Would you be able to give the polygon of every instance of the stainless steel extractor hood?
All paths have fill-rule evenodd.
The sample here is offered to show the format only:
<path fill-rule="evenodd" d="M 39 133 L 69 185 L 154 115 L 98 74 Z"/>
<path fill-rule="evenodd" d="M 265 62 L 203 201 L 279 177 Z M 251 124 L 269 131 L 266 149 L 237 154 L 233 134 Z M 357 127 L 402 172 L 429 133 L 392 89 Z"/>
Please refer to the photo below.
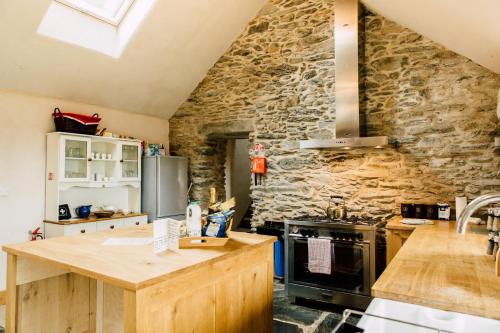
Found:
<path fill-rule="evenodd" d="M 363 147 L 372 147 L 381 148 L 388 144 L 388 136 L 364 137 L 360 137 L 359 96 L 358 44 L 358 35 L 359 5 L 358 0 L 337 0 L 335 6 L 335 21 L 334 30 L 336 66 L 335 72 L 336 106 L 336 139 L 320 139 L 302 140 L 299 147 L 303 149 L 336 148 L 345 149 Z"/>

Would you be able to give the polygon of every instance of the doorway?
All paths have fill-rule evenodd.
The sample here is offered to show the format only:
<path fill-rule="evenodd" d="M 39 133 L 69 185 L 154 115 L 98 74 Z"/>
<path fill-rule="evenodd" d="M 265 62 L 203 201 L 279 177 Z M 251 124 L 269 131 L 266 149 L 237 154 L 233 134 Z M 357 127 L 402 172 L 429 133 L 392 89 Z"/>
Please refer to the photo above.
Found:
<path fill-rule="evenodd" d="M 250 142 L 248 138 L 227 139 L 225 174 L 225 184 L 226 200 L 234 196 L 236 200 L 236 210 L 233 222 L 233 231 L 237 228 L 244 229 L 251 228 L 250 224 L 252 216 L 251 183 L 251 164 L 249 152 L 250 150 Z"/>

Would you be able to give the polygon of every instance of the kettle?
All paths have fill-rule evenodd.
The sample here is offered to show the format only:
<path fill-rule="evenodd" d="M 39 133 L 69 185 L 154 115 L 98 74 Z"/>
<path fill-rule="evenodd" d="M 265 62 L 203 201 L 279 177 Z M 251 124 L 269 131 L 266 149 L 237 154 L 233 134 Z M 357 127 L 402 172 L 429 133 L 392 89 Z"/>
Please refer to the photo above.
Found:
<path fill-rule="evenodd" d="M 334 196 L 333 199 L 334 197 L 337 201 L 336 204 L 335 215 L 335 219 L 340 220 L 345 220 L 347 217 L 347 210 L 344 199 L 342 196 Z"/>
<path fill-rule="evenodd" d="M 91 212 L 91 209 L 92 205 L 83 205 L 76 208 L 75 207 L 75 212 L 79 218 L 88 218 Z"/>
<path fill-rule="evenodd" d="M 330 196 L 330 200 L 329 201 L 328 206 L 325 210 L 327 217 L 332 220 L 335 219 L 335 212 L 337 207 L 336 203 L 334 206 L 332 201 L 334 197 L 335 196 Z"/>
<path fill-rule="evenodd" d="M 325 210 L 327 217 L 332 220 L 343 220 L 347 218 L 347 211 L 344 200 L 342 196 L 335 196 L 331 195 L 330 198 L 329 204 L 327 208 Z"/>

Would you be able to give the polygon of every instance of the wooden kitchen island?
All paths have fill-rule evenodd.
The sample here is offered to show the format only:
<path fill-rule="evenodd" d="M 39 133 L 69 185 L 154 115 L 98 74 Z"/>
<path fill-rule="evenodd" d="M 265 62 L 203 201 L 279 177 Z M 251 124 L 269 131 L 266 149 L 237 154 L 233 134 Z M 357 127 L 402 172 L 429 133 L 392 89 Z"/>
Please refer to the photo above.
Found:
<path fill-rule="evenodd" d="M 152 245 L 130 246 L 106 246 L 101 244 L 107 239 L 113 237 L 152 237 L 152 225 L 49 239 L 2 247 L 8 253 L 6 328 L 8 333 L 106 332 L 147 333 L 180 332 L 272 332 L 273 266 L 273 237 L 252 234 L 233 232 L 226 246 L 218 248 L 188 249 L 154 255 Z"/>

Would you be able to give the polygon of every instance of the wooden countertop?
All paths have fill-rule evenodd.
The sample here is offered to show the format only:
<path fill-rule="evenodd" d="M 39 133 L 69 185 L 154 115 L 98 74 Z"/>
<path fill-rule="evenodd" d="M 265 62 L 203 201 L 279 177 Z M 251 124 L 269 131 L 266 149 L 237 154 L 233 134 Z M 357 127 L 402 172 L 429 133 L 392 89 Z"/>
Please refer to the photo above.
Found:
<path fill-rule="evenodd" d="M 484 232 L 479 233 L 484 227 L 471 226 L 466 235 L 460 235 L 455 232 L 455 222 L 435 221 L 435 225 L 410 226 L 402 225 L 399 217 L 388 222 L 387 228 L 405 228 L 415 229 L 411 235 L 372 288 L 372 293 L 374 297 L 389 299 L 426 306 L 439 309 L 464 313 L 486 317 L 500 319 L 500 277 L 495 276 L 495 264 L 492 256 L 486 256 L 487 238 Z"/>
<path fill-rule="evenodd" d="M 72 236 L 52 238 L 44 240 L 5 246 L 1 248 L 6 252 L 20 256 L 46 261 L 59 267 L 70 271 L 97 279 L 131 290 L 138 290 L 176 276 L 188 273 L 193 270 L 242 253 L 250 249 L 266 245 L 274 242 L 275 237 L 237 232 L 231 232 L 230 239 L 224 247 L 196 249 L 181 249 L 179 253 L 168 251 L 159 255 L 153 254 L 153 245 L 137 246 L 105 246 L 101 244 L 108 238 L 131 237 L 153 237 L 152 224 L 137 227 Z"/>
<path fill-rule="evenodd" d="M 126 215 L 117 213 L 110 217 L 104 218 L 98 218 L 94 216 L 96 215 L 92 215 L 88 218 L 77 218 L 64 220 L 54 221 L 48 220 L 44 220 L 45 223 L 68 225 L 94 222 L 111 220 L 118 219 L 134 217 L 143 216 L 147 216 L 147 214 L 145 213 L 131 213 Z"/>

